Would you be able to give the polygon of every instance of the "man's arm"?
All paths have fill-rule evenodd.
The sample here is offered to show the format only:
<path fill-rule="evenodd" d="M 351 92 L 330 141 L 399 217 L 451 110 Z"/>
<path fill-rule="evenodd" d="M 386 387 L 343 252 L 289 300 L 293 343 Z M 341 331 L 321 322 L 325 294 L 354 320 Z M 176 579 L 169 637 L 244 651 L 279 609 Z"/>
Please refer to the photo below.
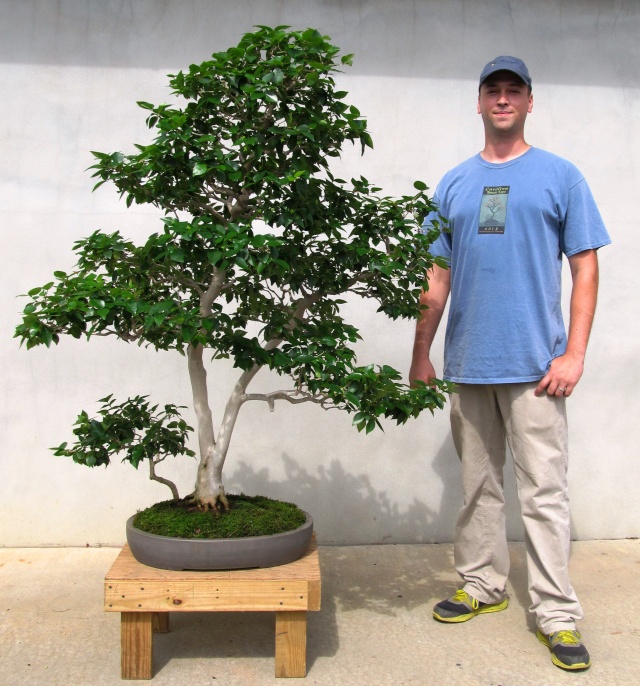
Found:
<path fill-rule="evenodd" d="M 598 263 L 596 250 L 587 250 L 568 257 L 573 282 L 570 305 L 570 316 L 567 347 L 565 353 L 552 361 L 549 371 L 540 382 L 535 391 L 536 395 L 548 394 L 562 396 L 564 391 L 564 396 L 569 396 L 582 376 L 587 346 L 596 306 L 598 286 Z"/>
<path fill-rule="evenodd" d="M 450 270 L 434 265 L 428 276 L 429 287 L 427 291 L 423 291 L 420 298 L 420 305 L 426 305 L 428 309 L 422 311 L 421 317 L 417 323 L 416 328 L 412 361 L 409 377 L 411 383 L 418 380 L 428 384 L 436 375 L 433 365 L 430 360 L 430 349 L 443 314 L 450 290 Z"/>

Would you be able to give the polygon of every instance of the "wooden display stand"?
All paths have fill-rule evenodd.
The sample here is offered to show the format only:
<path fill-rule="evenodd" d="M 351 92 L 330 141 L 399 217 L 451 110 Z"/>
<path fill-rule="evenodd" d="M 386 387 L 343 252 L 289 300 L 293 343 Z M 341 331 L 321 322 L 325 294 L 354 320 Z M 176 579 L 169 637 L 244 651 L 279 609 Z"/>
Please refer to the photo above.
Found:
<path fill-rule="evenodd" d="M 105 577 L 105 611 L 121 613 L 121 675 L 123 679 L 152 679 L 153 632 L 167 632 L 169 628 L 169 612 L 222 612 L 227 611 L 276 612 L 275 645 L 275 677 L 306 677 L 306 652 L 307 612 L 320 610 L 321 582 L 316 538 L 314 534 L 308 551 L 302 558 L 292 563 L 271 568 L 227 571 L 174 571 L 152 568 L 137 562 L 126 544 Z"/>

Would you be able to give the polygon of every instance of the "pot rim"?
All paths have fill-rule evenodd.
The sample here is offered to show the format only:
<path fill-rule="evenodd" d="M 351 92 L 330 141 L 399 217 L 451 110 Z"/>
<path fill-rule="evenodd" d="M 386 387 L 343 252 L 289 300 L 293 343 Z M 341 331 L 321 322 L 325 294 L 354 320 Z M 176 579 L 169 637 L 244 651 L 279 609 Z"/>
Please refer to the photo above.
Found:
<path fill-rule="evenodd" d="M 266 534 L 258 536 L 237 537 L 223 538 L 190 538 L 167 536 L 146 532 L 134 526 L 133 522 L 138 512 L 128 518 L 126 525 L 127 529 L 131 528 L 135 529 L 136 535 L 167 541 L 187 541 L 194 544 L 209 544 L 212 542 L 219 542 L 222 546 L 225 542 L 242 541 L 259 541 L 267 539 L 272 539 L 280 537 L 290 536 L 313 523 L 313 518 L 308 512 L 301 510 L 305 515 L 306 518 L 304 523 L 294 529 L 276 534 Z"/>

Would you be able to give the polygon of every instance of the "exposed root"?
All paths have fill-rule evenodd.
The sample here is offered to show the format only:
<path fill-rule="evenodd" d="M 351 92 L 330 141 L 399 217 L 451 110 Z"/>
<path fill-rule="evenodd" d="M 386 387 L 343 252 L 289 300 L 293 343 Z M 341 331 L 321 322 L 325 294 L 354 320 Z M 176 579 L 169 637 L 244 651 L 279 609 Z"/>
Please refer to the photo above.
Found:
<path fill-rule="evenodd" d="M 195 492 L 185 498 L 185 502 L 193 506 L 202 512 L 211 512 L 217 515 L 218 514 L 229 511 L 229 504 L 224 492 L 217 494 L 213 496 L 197 497 Z"/>

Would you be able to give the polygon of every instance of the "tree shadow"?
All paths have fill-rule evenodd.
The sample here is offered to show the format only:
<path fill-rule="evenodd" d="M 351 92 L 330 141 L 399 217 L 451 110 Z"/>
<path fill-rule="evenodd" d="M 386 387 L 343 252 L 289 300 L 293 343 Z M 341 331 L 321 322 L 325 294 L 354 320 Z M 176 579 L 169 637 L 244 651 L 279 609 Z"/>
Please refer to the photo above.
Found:
<path fill-rule="evenodd" d="M 296 503 L 314 516 L 314 523 L 320 545 L 338 545 L 353 544 L 352 530 L 357 526 L 357 540 L 379 543 L 414 543 L 437 542 L 433 532 L 450 525 L 452 532 L 461 502 L 461 495 L 457 464 L 453 463 L 453 470 L 446 464 L 451 462 L 449 446 L 446 442 L 434 457 L 433 465 L 444 485 L 442 498 L 438 507 L 434 508 L 416 498 L 402 509 L 384 490 L 375 490 L 368 473 L 354 474 L 347 471 L 339 459 L 332 459 L 328 465 L 318 464 L 314 474 L 284 453 L 280 455 L 285 477 L 277 481 L 272 478 L 268 468 L 257 469 L 243 461 L 239 462 L 235 470 L 227 479 L 227 490 L 258 494 L 288 501 L 294 493 Z"/>

